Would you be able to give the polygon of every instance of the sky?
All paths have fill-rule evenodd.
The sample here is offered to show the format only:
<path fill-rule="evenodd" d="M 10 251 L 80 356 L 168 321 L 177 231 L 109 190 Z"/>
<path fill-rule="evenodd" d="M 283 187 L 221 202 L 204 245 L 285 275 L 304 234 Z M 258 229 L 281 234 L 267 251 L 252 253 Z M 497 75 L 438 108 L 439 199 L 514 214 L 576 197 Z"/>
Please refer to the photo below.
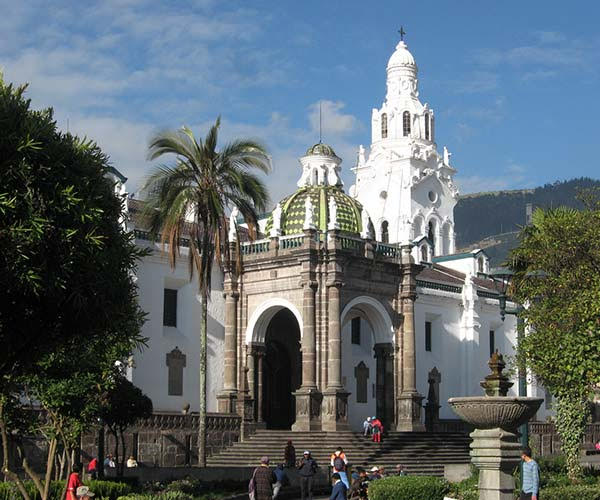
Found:
<path fill-rule="evenodd" d="M 272 155 L 273 170 L 266 180 L 274 203 L 293 190 L 300 175 L 299 157 L 319 139 L 319 101 L 322 107 L 323 141 L 331 144 L 341 158 L 346 189 L 353 183 L 352 168 L 359 144 L 369 147 L 371 108 L 380 107 L 385 95 L 385 67 L 399 39 L 400 25 L 407 32 L 405 39 L 418 64 L 420 99 L 435 109 L 437 148 L 449 147 L 461 193 L 503 189 L 520 189 L 580 176 L 598 177 L 596 149 L 600 135 L 600 35 L 597 30 L 600 2 L 547 0 L 488 2 L 458 0 L 450 2 L 271 0 L 190 0 L 186 1 L 114 0 L 87 2 L 0 0 L 0 67 L 6 82 L 29 83 L 28 95 L 34 108 L 53 106 L 59 128 L 94 139 L 110 157 L 112 164 L 128 178 L 128 191 L 137 192 L 154 165 L 146 160 L 148 140 L 158 132 L 187 125 L 201 138 L 218 116 L 222 117 L 220 144 L 238 136 L 261 139 Z"/>

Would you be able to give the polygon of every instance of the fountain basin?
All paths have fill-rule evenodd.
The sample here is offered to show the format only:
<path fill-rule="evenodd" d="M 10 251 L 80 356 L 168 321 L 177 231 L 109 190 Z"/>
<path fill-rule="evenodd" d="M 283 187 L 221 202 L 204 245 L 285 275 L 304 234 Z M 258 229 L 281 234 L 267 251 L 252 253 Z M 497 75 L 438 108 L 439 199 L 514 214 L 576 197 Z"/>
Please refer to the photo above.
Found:
<path fill-rule="evenodd" d="M 458 416 L 478 429 L 487 429 L 500 428 L 506 430 L 513 430 L 525 423 L 535 414 L 543 402 L 543 398 L 525 397 L 487 396 L 459 397 L 451 398 L 447 401 Z"/>

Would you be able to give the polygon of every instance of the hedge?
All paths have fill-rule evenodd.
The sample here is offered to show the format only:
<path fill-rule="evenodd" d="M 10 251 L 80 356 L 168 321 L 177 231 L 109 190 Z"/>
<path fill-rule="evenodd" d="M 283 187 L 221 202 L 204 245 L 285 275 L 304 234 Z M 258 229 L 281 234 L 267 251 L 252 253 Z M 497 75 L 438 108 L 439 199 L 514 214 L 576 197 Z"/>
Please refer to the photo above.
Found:
<path fill-rule="evenodd" d="M 600 486 L 578 485 L 571 485 L 569 486 L 564 486 L 545 488 L 540 491 L 540 498 L 544 500 L 565 500 L 569 499 L 578 500 L 600 500 Z"/>
<path fill-rule="evenodd" d="M 449 490 L 449 486 L 448 482 L 440 478 L 423 476 L 397 476 L 376 480 L 369 483 L 368 490 L 369 500 L 443 500 L 445 495 Z"/>
<path fill-rule="evenodd" d="M 117 500 L 119 497 L 130 494 L 133 490 L 132 486 L 127 484 L 110 481 L 86 481 L 85 484 L 89 486 L 91 491 L 95 492 L 95 498 L 101 500 Z M 14 500 L 22 497 L 15 484 L 11 482 L 0 482 L 0 500 Z M 62 496 L 65 481 L 51 481 L 49 500 L 65 500 Z M 32 481 L 24 481 L 26 489 L 32 500 L 40 500 L 40 496 Z"/>

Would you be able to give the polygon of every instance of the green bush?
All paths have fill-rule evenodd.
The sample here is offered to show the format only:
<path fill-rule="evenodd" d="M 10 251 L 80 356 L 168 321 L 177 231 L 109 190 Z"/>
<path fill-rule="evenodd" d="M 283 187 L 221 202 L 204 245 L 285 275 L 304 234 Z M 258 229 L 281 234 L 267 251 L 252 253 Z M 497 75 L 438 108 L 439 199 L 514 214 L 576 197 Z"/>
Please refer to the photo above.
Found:
<path fill-rule="evenodd" d="M 120 497 L 116 500 L 194 500 L 194 497 L 188 494 L 184 493 L 180 491 L 167 491 L 157 495 L 149 494 L 134 494 Z"/>
<path fill-rule="evenodd" d="M 449 490 L 449 485 L 445 480 L 436 477 L 416 476 L 406 476 L 402 477 L 393 477 L 381 479 L 371 482 L 368 488 L 369 500 L 442 500 Z"/>
<path fill-rule="evenodd" d="M 86 481 L 85 484 L 89 486 L 99 500 L 116 500 L 121 496 L 129 494 L 134 490 L 130 485 L 109 481 Z M 0 500 L 14 500 L 22 497 L 15 484 L 11 482 L 0 482 Z M 65 485 L 65 481 L 51 481 L 49 500 L 63 500 L 63 489 Z M 32 500 L 40 500 L 40 496 L 32 481 L 26 480 L 25 487 L 29 495 Z"/>
<path fill-rule="evenodd" d="M 478 474 L 474 474 L 470 477 L 458 483 L 454 483 L 450 484 L 450 489 L 447 495 L 458 500 L 479 500 L 478 483 Z"/>
<path fill-rule="evenodd" d="M 546 457 L 540 457 L 536 459 L 537 462 L 540 468 L 541 475 L 548 474 L 561 474 L 566 475 L 567 471 L 565 455 L 558 455 L 560 456 Z"/>
<path fill-rule="evenodd" d="M 545 488 L 540 491 L 540 498 L 544 500 L 565 500 L 569 499 L 586 500 L 600 500 L 600 487 L 596 486 L 582 485 L 571 485 L 569 486 L 564 486 Z"/>

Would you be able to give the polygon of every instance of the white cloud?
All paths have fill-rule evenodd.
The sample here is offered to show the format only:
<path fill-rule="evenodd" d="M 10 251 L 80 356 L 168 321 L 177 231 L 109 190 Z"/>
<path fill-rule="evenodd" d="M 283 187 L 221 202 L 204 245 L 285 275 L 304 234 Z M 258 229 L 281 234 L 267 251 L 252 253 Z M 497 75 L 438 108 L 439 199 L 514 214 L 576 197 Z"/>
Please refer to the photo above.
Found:
<path fill-rule="evenodd" d="M 457 184 L 462 194 L 502 190 L 519 189 L 529 187 L 534 184 L 527 176 L 528 168 L 520 163 L 508 160 L 501 174 L 496 176 L 468 175 L 457 174 Z"/>
<path fill-rule="evenodd" d="M 354 132 L 360 129 L 361 125 L 357 118 L 350 114 L 345 114 L 341 111 L 345 108 L 345 103 L 338 101 L 323 100 L 309 105 L 309 119 L 312 131 L 318 133 L 320 125 L 320 112 L 321 114 L 322 132 L 325 139 L 329 135 L 334 136 L 343 136 Z"/>
<path fill-rule="evenodd" d="M 498 74 L 488 71 L 480 71 L 475 71 L 470 74 L 463 80 L 454 82 L 455 91 L 459 93 L 473 93 L 486 92 L 498 88 Z"/>

